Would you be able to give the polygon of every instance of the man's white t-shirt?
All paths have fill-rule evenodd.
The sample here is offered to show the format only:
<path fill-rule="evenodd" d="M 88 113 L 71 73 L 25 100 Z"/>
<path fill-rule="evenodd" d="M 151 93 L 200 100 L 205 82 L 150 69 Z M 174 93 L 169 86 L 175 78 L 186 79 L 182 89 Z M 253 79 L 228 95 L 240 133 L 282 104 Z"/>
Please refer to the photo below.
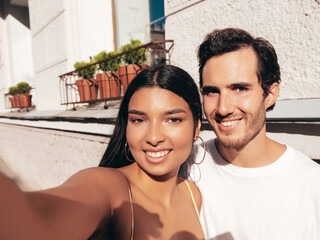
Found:
<path fill-rule="evenodd" d="M 256 168 L 243 168 L 235 166 L 225 161 L 219 154 L 214 144 L 214 140 L 206 141 L 207 153 L 204 162 L 200 165 L 191 165 L 190 179 L 196 182 L 201 192 L 202 196 L 201 223 L 206 230 L 207 238 L 217 240 L 320 240 L 320 166 L 316 163 L 298 151 L 288 146 L 284 154 L 276 161 L 268 166 Z M 197 162 L 203 158 L 203 147 L 197 144 L 195 151 Z"/>

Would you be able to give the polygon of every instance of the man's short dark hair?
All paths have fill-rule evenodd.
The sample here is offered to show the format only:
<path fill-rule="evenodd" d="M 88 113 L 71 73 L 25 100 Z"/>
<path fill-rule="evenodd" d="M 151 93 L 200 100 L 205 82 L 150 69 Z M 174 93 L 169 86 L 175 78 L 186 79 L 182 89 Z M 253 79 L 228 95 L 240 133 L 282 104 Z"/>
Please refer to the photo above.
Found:
<path fill-rule="evenodd" d="M 257 74 L 259 82 L 264 92 L 264 95 L 267 96 L 271 85 L 276 82 L 280 84 L 280 68 L 277 60 L 277 56 L 274 47 L 266 40 L 262 38 L 254 38 L 249 33 L 244 30 L 235 28 L 228 28 L 224 29 L 217 29 L 207 35 L 198 49 L 199 72 L 200 80 L 200 87 L 203 88 L 203 83 L 202 74 L 205 63 L 212 57 L 235 51 L 244 48 L 251 47 L 256 54 L 258 62 L 257 66 Z M 275 104 L 274 104 L 267 109 L 268 111 L 273 109 Z"/>

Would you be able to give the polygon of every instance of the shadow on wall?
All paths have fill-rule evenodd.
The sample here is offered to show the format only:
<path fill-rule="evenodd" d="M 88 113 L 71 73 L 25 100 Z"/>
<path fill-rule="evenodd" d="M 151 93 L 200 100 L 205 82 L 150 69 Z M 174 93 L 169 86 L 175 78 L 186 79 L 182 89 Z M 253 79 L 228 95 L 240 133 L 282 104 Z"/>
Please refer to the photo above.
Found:
<path fill-rule="evenodd" d="M 281 133 L 296 134 L 300 134 L 312 136 L 320 136 L 320 124 L 312 123 L 289 123 L 275 122 L 277 123 L 271 122 L 267 122 L 266 126 L 267 128 L 267 132 L 276 133 Z"/>
<path fill-rule="evenodd" d="M 4 20 L 6 19 L 8 15 L 10 15 L 17 20 L 22 24 L 29 29 L 30 29 L 29 11 L 28 6 L 15 6 L 8 3 L 11 1 L 7 0 L 2 0 L 4 1 L 0 1 L 0 17 Z"/>

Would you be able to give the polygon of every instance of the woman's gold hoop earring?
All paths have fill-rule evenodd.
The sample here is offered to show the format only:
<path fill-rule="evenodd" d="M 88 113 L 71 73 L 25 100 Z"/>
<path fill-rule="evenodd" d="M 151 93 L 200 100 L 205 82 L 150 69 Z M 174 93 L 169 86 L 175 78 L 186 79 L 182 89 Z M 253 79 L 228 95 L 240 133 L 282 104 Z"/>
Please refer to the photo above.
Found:
<path fill-rule="evenodd" d="M 206 154 L 206 146 L 204 141 L 199 135 L 198 138 L 202 141 L 204 149 L 204 154 L 202 159 L 199 163 L 195 162 L 192 158 L 192 162 L 197 165 L 199 165 L 204 161 Z"/>
<path fill-rule="evenodd" d="M 125 155 L 128 161 L 130 162 L 134 162 L 134 160 L 129 159 L 128 155 L 127 154 L 127 149 L 126 151 L 127 147 L 127 141 L 125 144 Z"/>

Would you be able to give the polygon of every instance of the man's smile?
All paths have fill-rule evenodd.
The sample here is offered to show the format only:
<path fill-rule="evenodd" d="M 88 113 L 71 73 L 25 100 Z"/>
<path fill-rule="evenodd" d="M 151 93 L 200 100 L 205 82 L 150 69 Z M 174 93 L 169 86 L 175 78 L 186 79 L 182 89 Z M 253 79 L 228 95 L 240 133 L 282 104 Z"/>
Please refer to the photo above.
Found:
<path fill-rule="evenodd" d="M 226 127 L 229 127 L 234 125 L 239 122 L 241 121 L 239 120 L 233 120 L 231 121 L 221 121 L 220 124 Z"/>

